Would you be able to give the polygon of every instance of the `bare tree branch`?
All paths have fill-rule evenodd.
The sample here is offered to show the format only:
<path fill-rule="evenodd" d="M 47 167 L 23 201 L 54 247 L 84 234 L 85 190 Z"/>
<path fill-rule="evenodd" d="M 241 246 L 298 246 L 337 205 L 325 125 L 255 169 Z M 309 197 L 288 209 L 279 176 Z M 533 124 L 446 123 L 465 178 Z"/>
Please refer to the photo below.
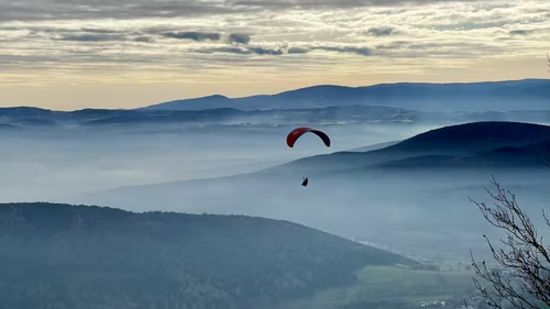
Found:
<path fill-rule="evenodd" d="M 479 209 L 486 221 L 493 226 L 506 232 L 506 238 L 500 240 L 499 249 L 484 235 L 493 258 L 500 269 L 489 269 L 484 261 L 479 263 L 471 256 L 473 268 L 478 278 L 474 278 L 474 284 L 491 308 L 503 308 L 538 309 L 545 306 L 550 306 L 550 249 L 545 246 L 534 225 L 528 216 L 518 204 L 515 194 L 505 189 L 493 178 L 492 183 L 493 189 L 485 189 L 493 202 L 492 205 L 470 199 Z M 550 221 L 543 210 L 543 216 L 548 227 L 550 227 Z"/>

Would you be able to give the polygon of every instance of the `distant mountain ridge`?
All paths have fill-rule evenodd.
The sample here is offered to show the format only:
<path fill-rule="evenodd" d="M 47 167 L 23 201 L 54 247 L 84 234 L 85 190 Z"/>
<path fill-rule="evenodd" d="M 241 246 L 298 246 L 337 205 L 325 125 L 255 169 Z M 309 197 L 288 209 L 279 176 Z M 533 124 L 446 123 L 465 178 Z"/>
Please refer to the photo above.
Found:
<path fill-rule="evenodd" d="M 426 111 L 477 110 L 498 110 L 502 111 L 514 109 L 527 110 L 544 109 L 550 107 L 550 80 L 540 79 L 526 79 L 524 80 L 487 82 L 465 83 L 448 83 L 444 84 L 426 83 L 405 83 L 383 84 L 361 87 L 352 87 L 328 85 L 313 86 L 284 92 L 273 95 L 260 95 L 238 98 L 228 98 L 224 96 L 216 95 L 207 97 L 172 101 L 144 107 L 145 110 L 190 110 L 229 107 L 245 110 L 270 109 L 284 109 L 307 108 L 349 105 L 378 105 Z"/>
<path fill-rule="evenodd" d="M 28 107 L 0 108 L 0 129 L 13 129 L 36 128 L 43 129 L 47 127 L 55 128 L 60 127 L 73 128 L 77 127 L 88 128 L 116 126 L 136 126 L 145 125 L 170 126 L 176 124 L 191 126 L 195 125 L 199 128 L 203 128 L 209 125 L 216 126 L 248 127 L 252 126 L 275 127 L 299 125 L 305 124 L 325 126 L 330 125 L 336 125 L 380 123 L 417 123 L 421 122 L 450 123 L 485 120 L 501 120 L 550 122 L 550 111 L 473 112 L 466 113 L 424 112 L 392 107 L 366 105 L 362 106 L 351 105 L 314 108 L 257 110 L 248 111 L 231 108 L 221 108 L 201 110 L 121 110 L 87 109 L 70 112 L 56 111 Z"/>
<path fill-rule="evenodd" d="M 423 117 L 430 118 L 429 114 L 398 108 L 379 106 L 342 106 L 338 107 L 330 107 L 302 109 L 242 110 L 229 107 L 199 110 L 120 110 L 88 109 L 69 112 L 57 111 L 26 107 L 6 108 L 0 108 L 0 124 L 9 125 L 15 128 L 54 126 L 71 127 L 109 126 L 113 125 L 126 126 L 135 126 L 151 124 L 157 125 L 182 124 L 197 124 L 202 127 L 209 124 L 213 125 L 244 126 L 276 126 L 306 123 L 314 124 L 319 123 L 325 125 L 354 123 L 374 121 L 381 122 L 411 122 Z M 448 114 L 446 117 L 456 117 Z M 548 112 L 548 119 L 550 119 L 550 112 Z"/>
<path fill-rule="evenodd" d="M 0 116 L 5 115 L 16 117 L 42 117 L 54 115 L 67 115 L 114 114 L 132 111 L 188 111 L 218 109 L 236 109 L 244 111 L 302 109 L 350 106 L 369 106 L 390 107 L 421 111 L 465 111 L 472 112 L 533 111 L 550 109 L 550 79 L 522 79 L 524 80 L 495 81 L 464 83 L 425 83 L 405 82 L 356 87 L 329 85 L 320 85 L 291 90 L 271 95 L 256 95 L 245 97 L 230 98 L 222 95 L 216 95 L 165 102 L 134 109 L 112 109 L 92 108 L 70 111 L 59 111 L 36 107 L 22 106 L 0 108 Z"/>
<path fill-rule="evenodd" d="M 163 125 L 188 124 L 203 128 L 207 125 L 240 127 L 255 126 L 274 127 L 300 125 L 340 125 L 375 122 L 417 123 L 421 122 L 439 124 L 479 121 L 509 121 L 550 123 L 550 80 L 524 80 L 522 81 L 494 82 L 467 84 L 418 84 L 412 83 L 388 84 L 365 87 L 318 86 L 295 90 L 272 96 L 260 96 L 232 99 L 222 96 L 216 96 L 171 102 L 134 110 L 114 109 L 85 109 L 73 111 L 59 111 L 30 107 L 0 108 L 0 131 L 27 128 L 63 127 L 68 128 L 96 126 L 137 126 L 143 124 Z"/>

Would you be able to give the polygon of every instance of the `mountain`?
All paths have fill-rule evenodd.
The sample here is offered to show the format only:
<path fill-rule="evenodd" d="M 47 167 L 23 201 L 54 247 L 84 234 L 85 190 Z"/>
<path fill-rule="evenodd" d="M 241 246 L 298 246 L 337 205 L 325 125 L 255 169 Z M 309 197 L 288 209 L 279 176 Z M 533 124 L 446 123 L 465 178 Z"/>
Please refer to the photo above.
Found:
<path fill-rule="evenodd" d="M 288 169 L 307 174 L 341 170 L 350 170 L 359 168 L 408 167 L 440 167 L 444 166 L 453 167 L 460 166 L 464 167 L 481 165 L 490 166 L 511 167 L 523 165 L 528 162 L 533 166 L 543 166 L 546 159 L 550 160 L 550 150 L 547 143 L 550 139 L 550 126 L 526 123 L 508 122 L 476 122 L 444 127 L 426 132 L 415 136 L 398 143 L 378 150 L 363 152 L 343 152 L 306 158 L 290 163 L 286 166 L 276 167 L 266 172 L 275 172 Z M 505 149 L 518 149 L 514 152 L 506 152 Z"/>
<path fill-rule="evenodd" d="M 389 147 L 384 150 L 389 151 L 408 151 L 448 153 L 453 152 L 462 153 L 492 149 L 505 146 L 511 146 L 524 145 L 550 139 L 550 127 L 545 125 L 511 122 L 476 122 L 450 126 L 437 129 L 415 136 L 400 143 Z"/>
<path fill-rule="evenodd" d="M 0 108 L 0 127 L 16 129 L 37 127 L 41 130 L 47 127 L 127 126 L 144 124 L 165 125 L 179 124 L 204 126 L 206 122 L 219 126 L 286 126 L 307 124 L 312 125 L 343 125 L 353 123 L 382 122 L 437 123 L 441 124 L 476 121 L 503 121 L 550 122 L 550 80 L 536 79 L 527 80 L 472 83 L 437 84 L 423 83 L 407 83 L 385 84 L 363 87 L 352 87 L 321 85 L 284 92 L 274 95 L 262 95 L 240 98 L 229 98 L 219 95 L 162 103 L 134 110 L 110 109 L 87 109 L 65 112 L 29 107 Z"/>
<path fill-rule="evenodd" d="M 43 110 L 32 108 L 0 108 L 0 126 L 10 127 L 22 129 L 36 129 L 43 131 L 47 125 L 52 128 L 93 130 L 97 128 L 105 128 L 109 129 L 118 127 L 139 129 L 146 127 L 170 130 L 174 128 L 192 128 L 203 129 L 225 127 L 256 127 L 267 128 L 282 127 L 287 128 L 303 124 L 327 126 L 334 125 L 344 126 L 349 124 L 372 123 L 408 123 L 424 120 L 428 121 L 455 118 L 448 115 L 434 115 L 398 108 L 375 106 L 343 106 L 334 107 L 282 110 L 261 110 L 245 111 L 233 108 L 222 108 L 199 110 L 114 110 L 88 109 L 69 112 Z"/>
<path fill-rule="evenodd" d="M 195 98 L 167 103 L 163 103 L 154 105 L 150 107 L 146 107 L 142 109 L 149 110 L 190 110 L 205 109 L 222 108 L 226 108 L 231 107 L 231 99 L 227 97 L 220 95 L 213 95 L 199 98 Z M 184 108 L 187 106 L 198 106 L 196 107 L 204 106 L 199 108 Z"/>
<path fill-rule="evenodd" d="M 388 168 L 392 167 L 397 168 L 434 168 L 438 167 L 485 168 L 505 167 L 522 168 L 540 168 L 546 166 L 550 166 L 550 139 L 543 142 L 530 144 L 525 146 L 514 146 L 497 148 L 492 150 L 467 154 L 447 155 L 443 154 L 435 155 L 422 155 L 394 161 L 390 161 L 379 164 L 378 167 L 383 168 Z"/>
<path fill-rule="evenodd" d="M 333 106 L 354 105 L 377 105 L 410 109 L 424 111 L 458 111 L 462 110 L 475 111 L 535 110 L 548 109 L 550 96 L 550 80 L 538 79 L 527 79 L 525 80 L 489 82 L 467 83 L 434 84 L 428 83 L 406 83 L 384 84 L 362 87 L 350 87 L 326 85 L 309 87 L 280 93 L 273 95 L 262 95 L 231 99 L 221 96 L 212 96 L 201 98 L 174 101 L 148 106 L 144 110 L 190 110 L 220 108 L 236 108 L 244 110 L 314 108 Z"/>
<path fill-rule="evenodd" d="M 88 121 L 84 125 L 118 124 L 175 123 L 200 123 L 205 124 L 215 122 L 219 124 L 225 123 L 235 125 L 258 125 L 277 126 L 298 123 L 353 123 L 373 121 L 389 122 L 394 121 L 408 122 L 420 117 L 421 113 L 397 108 L 374 106 L 344 106 L 340 107 L 333 107 L 302 109 L 280 110 L 256 110 L 246 111 L 233 108 L 220 108 L 200 110 L 148 110 L 130 111 Z"/>
<path fill-rule="evenodd" d="M 47 128 L 63 128 L 68 129 L 81 128 L 85 130 L 103 127 L 108 128 L 118 127 L 131 128 L 139 128 L 144 125 L 170 129 L 176 126 L 183 128 L 251 127 L 259 127 L 266 128 L 281 127 L 288 128 L 305 124 L 312 126 L 341 126 L 357 124 L 375 124 L 379 123 L 396 124 L 442 124 L 475 121 L 494 121 L 498 120 L 536 122 L 546 123 L 550 122 L 550 111 L 518 111 L 498 112 L 494 111 L 476 112 L 435 112 L 419 111 L 402 108 L 370 105 L 344 105 L 326 107 L 283 109 L 257 110 L 243 110 L 232 108 L 220 108 L 200 110 L 161 110 L 151 109 L 129 110 L 87 109 L 68 112 L 47 110 L 29 107 L 0 108 L 0 128 L 23 129 L 31 129 L 36 128 L 42 131 Z"/>
<path fill-rule="evenodd" d="M 357 243 L 289 222 L 244 216 L 194 215 L 160 212 L 134 213 L 117 209 L 40 203 L 0 204 L 0 279 L 0 297 L 3 307 L 16 309 L 42 307 L 71 308 L 260 308 L 265 305 L 308 295 L 322 289 L 350 284 L 355 281 L 355 271 L 366 265 L 406 265 L 418 268 L 418 263 L 404 257 Z"/>

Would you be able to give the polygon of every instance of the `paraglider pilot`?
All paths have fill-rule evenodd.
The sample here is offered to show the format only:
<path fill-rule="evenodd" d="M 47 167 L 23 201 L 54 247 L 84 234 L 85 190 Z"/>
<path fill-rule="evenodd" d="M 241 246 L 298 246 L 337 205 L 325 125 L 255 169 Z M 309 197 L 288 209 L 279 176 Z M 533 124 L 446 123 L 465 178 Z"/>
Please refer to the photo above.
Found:
<path fill-rule="evenodd" d="M 293 130 L 289 133 L 286 140 L 288 147 L 293 148 L 297 140 L 303 135 L 307 133 L 312 133 L 318 136 L 323 142 L 325 146 L 330 147 L 331 142 L 329 136 L 323 132 L 318 130 L 315 130 L 311 128 L 304 127 L 300 127 Z M 309 181 L 308 177 L 304 177 L 302 183 L 302 187 L 307 187 Z"/>

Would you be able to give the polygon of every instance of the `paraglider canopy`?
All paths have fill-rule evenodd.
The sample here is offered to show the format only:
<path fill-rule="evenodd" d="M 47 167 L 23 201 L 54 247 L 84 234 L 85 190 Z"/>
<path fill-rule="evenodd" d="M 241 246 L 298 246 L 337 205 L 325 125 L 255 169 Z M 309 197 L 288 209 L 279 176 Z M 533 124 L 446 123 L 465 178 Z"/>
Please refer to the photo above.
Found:
<path fill-rule="evenodd" d="M 303 179 L 302 186 L 307 187 L 308 183 L 309 182 L 308 177 L 304 177 Z"/>
<path fill-rule="evenodd" d="M 286 141 L 288 146 L 292 148 L 298 139 L 303 135 L 307 133 L 311 133 L 315 134 L 321 138 L 324 144 L 328 147 L 330 147 L 331 142 L 329 136 L 323 132 L 321 131 L 310 128 L 304 127 L 300 127 L 302 128 L 297 128 L 291 131 L 288 135 Z"/>

